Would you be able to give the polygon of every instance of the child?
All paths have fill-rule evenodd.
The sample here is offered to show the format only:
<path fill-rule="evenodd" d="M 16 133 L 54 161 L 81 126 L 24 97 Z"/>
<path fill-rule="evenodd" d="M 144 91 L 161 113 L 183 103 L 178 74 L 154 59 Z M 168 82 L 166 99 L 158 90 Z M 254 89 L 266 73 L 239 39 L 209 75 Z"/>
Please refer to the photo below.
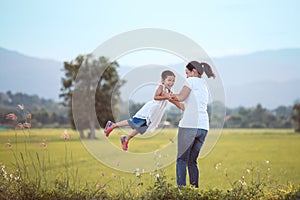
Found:
<path fill-rule="evenodd" d="M 162 84 L 160 84 L 156 91 L 154 96 L 154 100 L 148 102 L 130 119 L 114 123 L 110 121 L 108 121 L 105 127 L 104 132 L 107 138 L 112 130 L 117 127 L 129 126 L 134 130 L 127 136 L 121 136 L 122 150 L 127 151 L 129 142 L 133 137 L 139 133 L 142 134 L 148 131 L 153 131 L 158 126 L 165 111 L 166 106 L 168 101 L 174 103 L 177 107 L 181 107 L 180 103 L 171 99 L 171 89 L 174 84 L 175 80 L 175 75 L 171 70 L 167 70 L 162 72 L 161 76 L 162 80 Z"/>

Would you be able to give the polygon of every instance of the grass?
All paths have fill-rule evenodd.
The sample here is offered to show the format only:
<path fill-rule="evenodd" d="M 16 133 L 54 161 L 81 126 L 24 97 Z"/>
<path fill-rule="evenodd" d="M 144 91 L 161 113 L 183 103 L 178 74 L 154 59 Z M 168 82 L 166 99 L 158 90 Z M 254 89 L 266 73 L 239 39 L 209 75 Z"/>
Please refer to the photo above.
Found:
<path fill-rule="evenodd" d="M 65 131 L 61 129 L 34 129 L 27 131 L 18 130 L 0 131 L 0 164 L 5 165 L 7 169 L 12 171 L 17 168 L 17 159 L 20 166 L 22 166 L 22 156 L 28 173 L 28 178 L 34 180 L 38 177 L 43 186 L 54 182 L 58 179 L 69 179 L 72 186 L 84 185 L 87 183 L 93 187 L 106 185 L 107 191 L 116 192 L 115 188 L 131 186 L 137 187 L 141 182 L 145 185 L 152 185 L 154 180 L 153 176 L 156 172 L 142 174 L 142 177 L 136 177 L 136 171 L 124 172 L 117 170 L 123 164 L 114 162 L 120 158 L 114 158 L 115 154 L 111 154 L 113 167 L 109 167 L 98 161 L 96 153 L 100 153 L 104 151 L 109 153 L 110 149 L 103 149 L 104 145 L 103 141 L 108 140 L 102 136 L 102 131 L 97 131 L 98 140 L 87 140 L 82 143 L 75 131 L 68 130 L 72 137 L 68 140 L 64 140 L 61 136 Z M 233 181 L 238 180 L 243 176 L 249 179 L 255 172 L 268 173 L 273 177 L 281 184 L 286 184 L 290 181 L 296 185 L 300 185 L 300 160 L 298 154 L 300 151 L 300 134 L 295 134 L 293 130 L 261 129 L 225 129 L 213 149 L 203 158 L 199 159 L 199 164 L 201 172 L 201 188 L 206 189 L 210 189 L 215 188 L 223 190 L 230 188 Z M 132 140 L 129 147 L 131 152 L 141 153 L 151 152 L 158 148 L 162 148 L 175 138 L 176 134 L 176 129 L 166 129 L 159 134 L 141 136 Z M 124 132 L 116 130 L 109 138 L 109 144 L 113 146 L 120 155 L 128 155 L 130 152 L 121 152 L 119 137 Z M 169 182 L 175 184 L 175 164 L 174 162 L 164 168 L 165 174 Z M 84 146 L 94 146 L 94 158 Z M 39 146 L 42 142 L 47 143 L 46 147 Z M 8 142 L 12 144 L 11 148 L 6 146 Z M 154 163 L 153 159 L 149 159 L 149 163 Z M 133 168 L 138 163 L 132 163 Z M 143 173 L 140 167 L 138 173 Z M 176 157 L 176 151 L 172 153 Z"/>

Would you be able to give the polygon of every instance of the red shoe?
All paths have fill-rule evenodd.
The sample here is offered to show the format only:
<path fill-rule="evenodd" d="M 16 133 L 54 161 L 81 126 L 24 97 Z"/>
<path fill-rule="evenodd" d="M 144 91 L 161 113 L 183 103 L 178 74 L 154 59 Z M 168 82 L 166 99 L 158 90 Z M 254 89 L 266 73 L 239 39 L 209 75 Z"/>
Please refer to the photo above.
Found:
<path fill-rule="evenodd" d="M 114 124 L 110 121 L 109 120 L 106 124 L 104 131 L 105 136 L 108 137 L 112 130 L 113 130 L 112 125 Z"/>
<path fill-rule="evenodd" d="M 121 136 L 120 139 L 121 139 L 122 149 L 125 151 L 127 151 L 128 147 L 128 141 L 126 141 L 126 136 Z"/>

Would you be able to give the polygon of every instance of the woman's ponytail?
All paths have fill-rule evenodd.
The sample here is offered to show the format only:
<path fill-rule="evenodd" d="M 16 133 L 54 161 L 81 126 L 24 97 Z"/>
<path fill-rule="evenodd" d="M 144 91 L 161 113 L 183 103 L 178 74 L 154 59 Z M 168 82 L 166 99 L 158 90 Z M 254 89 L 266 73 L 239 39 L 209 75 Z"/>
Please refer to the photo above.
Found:
<path fill-rule="evenodd" d="M 212 77 L 215 78 L 216 77 L 212 70 L 211 66 L 208 64 L 204 62 L 200 63 L 200 64 L 202 67 L 204 71 L 208 78 Z"/>

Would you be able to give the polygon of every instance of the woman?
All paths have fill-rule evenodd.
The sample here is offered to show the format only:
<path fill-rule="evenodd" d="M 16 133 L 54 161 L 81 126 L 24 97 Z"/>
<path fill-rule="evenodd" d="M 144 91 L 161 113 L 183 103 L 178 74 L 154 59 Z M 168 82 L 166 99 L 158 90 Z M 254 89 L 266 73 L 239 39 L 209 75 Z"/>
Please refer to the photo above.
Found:
<path fill-rule="evenodd" d="M 205 80 L 203 78 L 204 71 L 208 78 L 212 77 L 216 78 L 210 66 L 206 63 L 200 63 L 196 61 L 192 61 L 186 65 L 186 72 L 187 78 L 186 83 L 178 95 L 172 95 L 172 99 L 183 103 L 183 107 L 184 112 L 181 121 L 179 122 L 178 135 L 178 151 L 176 167 L 176 175 L 177 185 L 181 187 L 186 185 L 186 167 L 188 167 L 189 176 L 190 180 L 190 184 L 198 188 L 199 186 L 199 172 L 197 163 L 197 159 L 201 148 L 205 140 L 209 127 L 209 119 L 207 111 L 207 106 L 209 98 L 209 95 Z"/>

